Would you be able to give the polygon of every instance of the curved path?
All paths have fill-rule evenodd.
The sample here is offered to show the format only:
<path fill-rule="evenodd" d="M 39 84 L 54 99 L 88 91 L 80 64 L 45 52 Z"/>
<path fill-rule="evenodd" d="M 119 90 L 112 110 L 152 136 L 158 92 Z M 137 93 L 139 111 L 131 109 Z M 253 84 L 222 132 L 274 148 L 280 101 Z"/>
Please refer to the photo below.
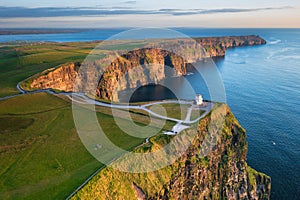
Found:
<path fill-rule="evenodd" d="M 178 123 L 191 124 L 195 123 L 205 116 L 212 108 L 214 104 L 212 103 L 206 102 L 207 105 L 205 107 L 201 107 L 201 109 L 191 101 L 181 100 L 175 101 L 177 100 L 169 100 L 159 101 L 142 105 L 137 106 L 133 105 L 128 105 L 110 104 L 102 102 L 101 102 L 91 99 L 85 95 L 80 93 L 67 93 L 69 94 L 64 94 L 73 102 L 74 102 L 82 104 L 90 104 L 107 107 L 111 108 L 124 109 L 137 109 L 142 110 L 147 112 L 151 115 L 161 119 L 177 122 Z M 147 108 L 147 107 L 155 105 L 168 104 L 170 103 L 183 104 L 187 105 L 191 105 L 188 109 L 187 115 L 185 119 L 186 120 L 182 120 L 165 116 L 158 114 Z M 190 116 L 191 118 L 191 114 L 194 109 L 202 110 L 205 111 L 203 114 L 194 120 L 191 121 Z"/>
<path fill-rule="evenodd" d="M 196 106 L 193 101 L 181 100 L 167 100 L 154 102 L 136 106 L 134 105 L 129 105 L 111 104 L 98 101 L 92 99 L 86 96 L 85 94 L 81 93 L 75 93 L 69 92 L 71 93 L 64 92 L 56 93 L 49 89 L 30 91 L 23 90 L 20 85 L 21 83 L 20 81 L 16 86 L 20 93 L 20 94 L 13 95 L 0 98 L 0 100 L 3 100 L 11 98 L 25 94 L 31 94 L 35 93 L 46 92 L 53 95 L 58 94 L 62 94 L 66 96 L 73 102 L 79 103 L 82 104 L 92 104 L 105 107 L 121 109 L 137 109 L 142 110 L 147 112 L 151 115 L 158 118 L 166 120 L 173 121 L 177 123 L 175 126 L 180 127 L 182 123 L 187 125 L 195 123 L 205 116 L 205 115 L 209 113 L 214 106 L 214 103 L 208 102 L 206 102 L 206 106 L 200 107 Z M 169 117 L 161 115 L 152 111 L 153 110 L 146 108 L 154 105 L 169 104 L 169 103 L 173 103 L 187 105 L 191 105 L 188 109 L 186 117 L 184 120 Z M 193 120 L 189 119 L 191 118 L 191 114 L 194 109 L 202 110 L 205 111 L 202 115 L 197 118 Z M 178 132 L 176 131 L 176 133 L 180 133 Z M 180 128 L 178 129 L 181 130 Z"/>
<path fill-rule="evenodd" d="M 16 86 L 20 93 L 20 94 L 13 95 L 0 98 L 0 100 L 4 100 L 25 94 L 31 94 L 35 93 L 46 92 L 53 95 L 57 94 L 61 94 L 66 96 L 73 102 L 81 104 L 91 104 L 105 107 L 121 109 L 135 109 L 142 110 L 149 113 L 152 116 L 165 120 L 176 122 L 176 124 L 173 128 L 172 131 L 165 134 L 176 134 L 185 129 L 189 127 L 185 125 L 194 124 L 202 118 L 209 113 L 214 106 L 214 103 L 208 102 L 204 103 L 207 105 L 200 107 L 195 105 L 193 101 L 181 100 L 167 100 L 154 102 L 136 106 L 137 105 L 129 105 L 111 104 L 97 101 L 88 97 L 82 93 L 75 93 L 69 92 L 71 93 L 64 92 L 56 93 L 49 89 L 30 91 L 23 90 L 20 85 L 21 83 L 20 81 Z M 169 117 L 161 115 L 152 111 L 153 110 L 146 108 L 155 105 L 168 104 L 173 103 L 186 105 L 190 105 L 187 112 L 186 118 L 183 120 Z M 202 115 L 195 119 L 191 121 L 191 115 L 193 110 L 201 110 L 206 111 Z"/>

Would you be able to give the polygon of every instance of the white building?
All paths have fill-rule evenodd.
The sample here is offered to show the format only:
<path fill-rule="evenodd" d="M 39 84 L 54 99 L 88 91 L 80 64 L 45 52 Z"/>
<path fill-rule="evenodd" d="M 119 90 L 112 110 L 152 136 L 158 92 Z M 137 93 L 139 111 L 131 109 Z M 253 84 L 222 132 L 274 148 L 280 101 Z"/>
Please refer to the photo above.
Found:
<path fill-rule="evenodd" d="M 196 94 L 196 104 L 198 105 L 202 105 L 203 103 L 203 98 L 201 94 Z"/>

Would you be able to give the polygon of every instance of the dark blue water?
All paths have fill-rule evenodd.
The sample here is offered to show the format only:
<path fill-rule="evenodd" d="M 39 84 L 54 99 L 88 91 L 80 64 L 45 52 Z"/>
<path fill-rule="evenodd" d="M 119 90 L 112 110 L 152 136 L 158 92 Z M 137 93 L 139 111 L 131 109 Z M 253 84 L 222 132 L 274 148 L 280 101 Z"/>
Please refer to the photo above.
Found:
<path fill-rule="evenodd" d="M 248 162 L 254 168 L 271 176 L 272 180 L 272 199 L 300 199 L 300 156 L 300 30 L 257 30 L 257 33 L 268 41 L 267 46 L 239 48 L 233 49 L 228 51 L 225 59 L 217 63 L 223 78 L 226 89 L 227 101 L 237 118 L 247 131 L 247 140 L 249 145 Z"/>
<path fill-rule="evenodd" d="M 271 176 L 272 180 L 272 199 L 280 200 L 283 199 L 300 199 L 300 163 L 300 29 L 176 29 L 190 36 L 213 36 L 236 35 L 247 35 L 251 34 L 260 35 L 268 41 L 267 45 L 252 47 L 245 47 L 228 50 L 225 59 L 219 59 L 216 63 L 224 82 L 227 98 L 227 102 L 238 120 L 247 131 L 247 140 L 249 145 L 248 162 L 252 167 Z M 113 29 L 109 30 L 100 30 L 77 33 L 66 34 L 34 35 L 0 36 L 0 41 L 18 40 L 41 41 L 57 41 L 55 42 L 97 40 L 106 39 L 114 34 L 119 33 L 122 29 Z M 186 77 L 192 84 L 196 92 L 203 93 L 206 98 L 209 98 L 201 82 L 199 75 L 196 74 Z M 180 77 L 176 83 L 183 97 L 189 96 L 189 94 L 185 94 L 184 85 L 181 85 Z M 161 94 L 164 89 L 150 88 L 150 90 L 157 90 Z"/>

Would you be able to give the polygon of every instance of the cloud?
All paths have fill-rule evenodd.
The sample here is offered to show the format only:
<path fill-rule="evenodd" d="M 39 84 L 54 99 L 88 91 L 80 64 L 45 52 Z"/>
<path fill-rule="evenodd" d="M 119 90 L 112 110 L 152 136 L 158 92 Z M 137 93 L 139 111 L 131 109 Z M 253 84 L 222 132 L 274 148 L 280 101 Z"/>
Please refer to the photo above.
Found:
<path fill-rule="evenodd" d="M 131 0 L 123 2 L 125 4 L 136 4 L 137 2 L 138 1 Z"/>
<path fill-rule="evenodd" d="M 260 11 L 275 10 L 290 9 L 294 7 L 284 6 L 286 7 L 277 7 L 271 8 L 273 7 L 265 8 L 258 8 L 248 9 L 232 8 L 214 9 L 190 9 L 186 10 L 180 9 L 163 9 L 159 10 L 160 12 L 175 15 L 185 15 L 204 14 L 208 14 L 227 13 L 238 13 L 251 12 Z"/>
<path fill-rule="evenodd" d="M 212 9 L 169 9 L 151 10 L 147 10 L 137 9 L 130 7 L 42 7 L 36 8 L 14 7 L 0 7 L 0 18 L 33 17 L 55 17 L 78 16 L 104 16 L 115 15 L 125 15 L 132 14 L 130 15 L 149 14 L 163 14 L 176 16 L 185 15 L 205 14 L 228 13 L 236 13 L 251 12 L 273 10 L 289 9 L 293 7 L 282 7 L 256 8 L 246 9 L 234 8 Z M 124 4 L 135 4 L 137 1 L 125 1 Z"/>

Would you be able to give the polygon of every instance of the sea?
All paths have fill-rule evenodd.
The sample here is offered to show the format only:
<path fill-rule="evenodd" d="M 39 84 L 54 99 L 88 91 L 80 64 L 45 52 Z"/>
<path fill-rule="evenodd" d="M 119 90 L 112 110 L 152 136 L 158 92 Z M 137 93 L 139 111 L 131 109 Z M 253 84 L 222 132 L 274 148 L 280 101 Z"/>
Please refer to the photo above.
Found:
<path fill-rule="evenodd" d="M 266 45 L 236 48 L 227 50 L 225 58 L 221 58 L 214 60 L 223 82 L 226 94 L 226 102 L 240 123 L 247 131 L 248 152 L 247 161 L 251 167 L 270 176 L 272 180 L 272 186 L 271 199 L 275 200 L 294 199 L 300 199 L 300 29 L 221 29 L 199 28 L 175 28 L 175 30 L 192 37 L 205 36 L 220 36 L 259 35 L 267 41 Z M 12 35 L 0 35 L 0 42 L 17 41 L 42 41 L 65 42 L 103 40 L 128 29 L 99 29 L 95 30 L 85 30 L 74 33 L 50 34 Z M 158 98 L 172 98 L 169 92 L 162 88 L 150 86 L 141 89 L 140 93 L 152 95 L 142 95 L 145 99 Z M 187 78 L 197 93 L 203 93 L 204 98 L 209 100 L 209 95 L 203 90 L 201 76 L 197 73 L 191 73 L 183 78 Z M 179 91 L 185 91 L 184 84 L 180 85 L 180 76 L 175 82 Z M 186 98 L 185 93 L 181 92 L 182 98 Z M 142 100 L 136 97 L 133 101 Z"/>

